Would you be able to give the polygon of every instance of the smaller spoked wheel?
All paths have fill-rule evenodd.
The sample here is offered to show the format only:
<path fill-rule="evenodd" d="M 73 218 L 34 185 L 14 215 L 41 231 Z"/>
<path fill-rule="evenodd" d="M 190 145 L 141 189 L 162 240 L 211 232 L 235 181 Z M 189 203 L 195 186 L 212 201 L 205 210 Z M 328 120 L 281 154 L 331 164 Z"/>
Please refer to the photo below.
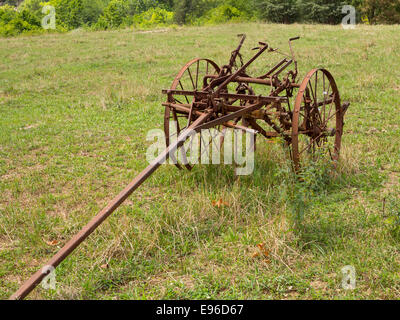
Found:
<path fill-rule="evenodd" d="M 176 140 L 180 133 L 184 131 L 191 123 L 197 119 L 202 107 L 206 105 L 206 101 L 196 101 L 193 95 L 173 95 L 169 97 L 168 102 L 172 105 L 165 107 L 164 122 L 164 129 L 167 147 Z M 188 62 L 180 71 L 175 78 L 171 86 L 171 90 L 194 91 L 199 91 L 205 88 L 212 80 L 211 76 L 219 75 L 220 69 L 216 63 L 208 59 L 195 59 Z M 186 151 L 193 148 L 193 141 L 187 141 L 180 149 L 175 156 L 171 157 L 177 167 L 180 168 L 183 166 L 190 170 L 192 168 L 186 156 Z"/>
<path fill-rule="evenodd" d="M 343 112 L 341 106 L 340 97 L 335 80 L 327 70 L 323 69 L 313 69 L 307 75 L 300 87 L 295 102 L 292 121 L 292 131 L 291 154 L 295 170 L 299 171 L 301 167 L 304 163 L 318 159 L 329 159 L 335 162 L 338 160 L 340 151 L 343 128 Z"/>

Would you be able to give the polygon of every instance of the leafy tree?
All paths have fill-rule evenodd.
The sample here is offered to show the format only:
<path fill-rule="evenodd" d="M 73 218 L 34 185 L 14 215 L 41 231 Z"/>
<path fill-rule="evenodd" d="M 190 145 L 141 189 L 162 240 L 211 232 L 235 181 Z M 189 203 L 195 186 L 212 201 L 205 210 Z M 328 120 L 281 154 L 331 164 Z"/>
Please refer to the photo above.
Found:
<path fill-rule="evenodd" d="M 65 28 L 68 30 L 75 29 L 83 25 L 83 0 L 50 0 L 47 4 L 54 6 L 56 12 L 57 24 L 61 24 Z"/>
<path fill-rule="evenodd" d="M 396 24 L 400 23 L 400 0 L 364 0 L 363 4 L 361 8 L 362 13 L 366 15 L 371 23 L 376 23 L 381 24 L 385 23 Z"/>
<path fill-rule="evenodd" d="M 36 11 L 41 10 L 42 6 L 41 3 L 43 3 L 47 1 L 39 0 L 24 0 L 23 3 L 22 1 L 18 7 L 19 10 L 23 10 L 23 9 L 32 11 Z"/>
<path fill-rule="evenodd" d="M 223 4 L 224 4 L 224 0 L 175 0 L 174 4 L 175 18 L 175 22 L 179 24 L 190 24 L 194 22 L 199 18 L 209 13 L 209 11 Z"/>
<path fill-rule="evenodd" d="M 159 7 L 167 10 L 168 11 L 172 11 L 174 7 L 174 0 L 158 0 L 157 3 L 157 7 Z"/>
<path fill-rule="evenodd" d="M 299 9 L 298 4 L 296 0 L 262 0 L 260 3 L 256 4 L 257 11 L 259 16 L 262 20 L 266 20 L 271 22 L 280 23 L 284 23 L 286 24 L 295 22 L 299 16 Z"/>
<path fill-rule="evenodd" d="M 97 22 L 99 17 L 101 16 L 104 10 L 106 5 L 104 0 L 83 0 L 82 22 L 87 25 L 91 25 Z"/>
<path fill-rule="evenodd" d="M 145 28 L 155 26 L 159 26 L 168 25 L 173 23 L 174 13 L 159 7 L 152 8 L 142 13 L 138 14 L 133 17 L 133 24 L 138 27 Z"/>
<path fill-rule="evenodd" d="M 6 5 L 15 6 L 15 7 L 19 5 L 23 0 L 2 0 L 4 1 L 0 1 L 0 5 L 4 5 L 2 4 Z"/>
<path fill-rule="evenodd" d="M 132 23 L 132 19 L 134 15 L 144 12 L 151 8 L 156 7 L 158 3 L 152 0 L 111 0 L 108 4 L 103 13 L 96 24 L 96 28 L 103 29 L 111 28 L 115 28 Z M 164 4 L 166 5 L 169 3 L 164 0 Z"/>
<path fill-rule="evenodd" d="M 194 4 L 193 5 L 193 0 L 177 0 L 175 3 L 175 21 L 179 24 L 184 24 L 188 21 L 188 17 L 193 10 Z"/>
<path fill-rule="evenodd" d="M 33 31 L 41 29 L 40 20 L 31 12 L 27 10 L 17 11 L 11 5 L 0 6 L 0 35 L 7 36 L 13 36 L 21 33 Z"/>
<path fill-rule="evenodd" d="M 303 0 L 300 2 L 300 6 L 303 19 L 307 22 L 315 23 L 332 24 L 339 24 L 342 20 L 344 16 L 342 12 L 342 6 L 350 4 L 346 1 L 340 0 Z"/>
<path fill-rule="evenodd" d="M 17 11 L 15 11 L 13 7 L 9 5 L 5 5 L 0 7 L 0 24 L 5 25 L 17 17 Z"/>
<path fill-rule="evenodd" d="M 223 0 L 223 3 L 232 7 L 236 8 L 249 18 L 255 17 L 256 13 L 256 6 L 257 0 Z"/>

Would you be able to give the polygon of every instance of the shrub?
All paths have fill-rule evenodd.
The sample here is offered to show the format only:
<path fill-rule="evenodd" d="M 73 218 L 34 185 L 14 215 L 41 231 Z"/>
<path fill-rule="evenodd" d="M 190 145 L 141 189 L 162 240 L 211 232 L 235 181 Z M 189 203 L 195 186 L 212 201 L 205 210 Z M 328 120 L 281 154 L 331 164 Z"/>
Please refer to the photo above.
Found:
<path fill-rule="evenodd" d="M 362 13 L 367 16 L 370 23 L 381 24 L 387 23 L 392 24 L 400 24 L 400 0 L 364 0 L 363 4 L 360 8 Z"/>
<path fill-rule="evenodd" d="M 16 18 L 18 13 L 17 12 L 14 8 L 8 5 L 6 5 L 0 7 L 0 24 L 4 24 L 3 25 L 7 24 L 11 21 Z"/>
<path fill-rule="evenodd" d="M 217 7 L 211 10 L 203 17 L 197 21 L 201 24 L 216 24 L 228 22 L 233 21 L 242 21 L 247 19 L 246 14 L 235 7 L 226 4 Z"/>
<path fill-rule="evenodd" d="M 41 4 L 45 2 L 46 1 L 40 0 L 25 0 L 20 4 L 18 8 L 20 11 L 25 10 L 29 11 L 33 14 L 39 18 L 43 17 L 42 16 L 42 12 L 41 11 L 43 6 Z"/>
<path fill-rule="evenodd" d="M 191 24 L 197 21 L 201 17 L 205 15 L 213 9 L 221 5 L 222 0 L 175 0 L 174 10 L 175 16 L 175 22 L 179 24 Z"/>
<path fill-rule="evenodd" d="M 31 11 L 26 10 L 18 11 L 14 8 L 10 6 L 6 5 L 0 7 L 0 36 L 13 36 L 17 35 L 21 33 L 25 33 L 35 31 L 41 31 L 41 26 L 39 18 L 34 15 Z"/>
<path fill-rule="evenodd" d="M 287 24 L 290 23 L 294 23 L 298 19 L 299 15 L 299 8 L 298 4 L 296 0 L 264 0 L 257 5 L 257 9 L 259 13 L 259 18 L 272 22 L 279 23 L 283 23 Z"/>
<path fill-rule="evenodd" d="M 110 28 L 119 27 L 127 16 L 129 11 L 129 5 L 127 1 L 121 0 L 111 0 L 108 5 L 105 9 L 103 14 L 99 21 L 106 28 Z"/>
<path fill-rule="evenodd" d="M 83 9 L 81 17 L 82 17 L 82 23 L 86 25 L 90 26 L 96 23 L 103 12 L 105 8 L 105 1 L 103 0 L 83 0 Z"/>
<path fill-rule="evenodd" d="M 55 7 L 56 13 L 56 19 L 57 28 L 61 27 L 69 30 L 75 29 L 80 27 L 83 23 L 83 0 L 49 0 L 48 4 Z"/>
<path fill-rule="evenodd" d="M 342 0 L 303 0 L 301 4 L 301 10 L 304 21 L 313 23 L 332 24 L 339 24 L 344 16 L 342 12 L 342 6 L 349 4 Z"/>
<path fill-rule="evenodd" d="M 152 8 L 140 14 L 135 15 L 133 18 L 133 23 L 136 27 L 143 28 L 147 28 L 157 26 L 163 26 L 172 24 L 174 20 L 174 13 L 157 7 L 158 8 Z"/>
<path fill-rule="evenodd" d="M 158 2 L 153 0 L 111 0 L 108 4 L 103 13 L 98 20 L 95 26 L 96 29 L 102 29 L 117 28 L 123 26 L 132 25 L 134 16 L 144 12 L 152 8 L 157 8 L 167 11 L 163 8 L 156 7 L 159 5 L 163 7 L 167 7 L 172 4 L 168 1 L 162 1 Z"/>

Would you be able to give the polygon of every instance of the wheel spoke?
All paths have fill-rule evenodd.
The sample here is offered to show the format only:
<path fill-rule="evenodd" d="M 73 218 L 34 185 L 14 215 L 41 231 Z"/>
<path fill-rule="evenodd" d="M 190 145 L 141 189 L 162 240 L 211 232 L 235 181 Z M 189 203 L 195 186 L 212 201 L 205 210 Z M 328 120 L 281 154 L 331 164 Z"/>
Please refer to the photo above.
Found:
<path fill-rule="evenodd" d="M 190 68 L 189 66 L 187 70 L 188 71 L 190 78 L 191 81 L 192 83 L 194 91 L 197 87 L 196 87 L 191 73 Z"/>
<path fill-rule="evenodd" d="M 196 84 L 195 89 L 199 88 L 198 87 L 198 83 L 199 69 L 199 61 L 197 61 L 197 65 L 196 78 Z"/>
<path fill-rule="evenodd" d="M 298 153 L 301 154 L 305 151 L 309 149 L 312 144 L 324 134 L 324 132 L 323 132 L 315 138 L 311 138 L 310 141 L 311 141 L 310 144 L 309 144 L 300 152 Z"/>
<path fill-rule="evenodd" d="M 183 92 L 184 90 L 181 80 L 179 80 L 179 84 L 182 90 Z M 186 95 L 184 95 L 185 98 L 188 104 L 189 104 L 189 101 Z"/>
<path fill-rule="evenodd" d="M 340 147 L 340 141 L 337 140 L 338 136 L 334 134 L 335 131 L 330 132 L 331 128 L 337 132 L 341 131 L 340 124 L 337 120 L 335 125 L 331 120 L 340 113 L 340 108 L 333 110 L 340 102 L 337 101 L 337 91 L 335 83 L 327 71 L 319 69 L 310 72 L 300 86 L 306 89 L 297 95 L 303 98 L 295 100 L 300 102 L 294 106 L 294 112 L 298 112 L 299 116 L 293 124 L 293 131 L 297 126 L 296 130 L 297 134 L 293 136 L 291 151 L 296 170 L 300 168 L 300 164 L 303 157 L 311 159 L 320 152 L 324 152 L 325 156 L 334 159 Z M 333 141 L 335 148 L 330 148 Z"/>
<path fill-rule="evenodd" d="M 315 74 L 315 99 L 314 104 L 315 108 L 319 109 L 318 108 L 318 70 Z"/>

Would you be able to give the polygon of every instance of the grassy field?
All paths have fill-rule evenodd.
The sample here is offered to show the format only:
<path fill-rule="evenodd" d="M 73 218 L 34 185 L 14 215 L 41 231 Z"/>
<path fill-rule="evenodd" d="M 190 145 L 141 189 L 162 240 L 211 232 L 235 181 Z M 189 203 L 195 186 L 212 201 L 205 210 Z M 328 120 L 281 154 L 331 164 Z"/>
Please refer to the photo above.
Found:
<path fill-rule="evenodd" d="M 326 176 L 311 168 L 309 174 L 317 179 L 309 184 L 294 182 L 287 162 L 280 155 L 280 144 L 268 144 L 258 139 L 255 173 L 246 177 L 235 177 L 232 166 L 197 166 L 192 172 L 180 171 L 172 166 L 163 166 L 119 209 L 57 269 L 57 289 L 48 291 L 40 287 L 28 297 L 35 299 L 400 299 L 400 239 L 396 234 L 396 225 L 399 221 L 400 133 L 400 26 L 360 26 L 353 30 L 344 30 L 338 26 L 236 24 L 223 26 L 183 28 L 154 33 L 135 33 L 131 30 L 100 32 L 77 32 L 0 40 L 0 299 L 9 296 L 146 166 L 146 151 L 151 143 L 145 140 L 148 130 L 162 128 L 163 113 L 161 89 L 169 88 L 175 75 L 186 62 L 195 57 L 209 57 L 221 65 L 226 63 L 237 43 L 236 33 L 248 34 L 245 51 L 246 58 L 259 40 L 267 40 L 273 46 L 288 51 L 287 38 L 299 35 L 303 38 L 295 44 L 302 79 L 311 68 L 324 67 L 331 71 L 337 80 L 342 99 L 352 102 L 346 118 L 341 164 L 337 174 Z M 356 271 L 356 290 L 342 290 L 342 267 L 352 265 Z M 301 204 L 303 215 L 295 226 L 293 216 Z M 265 243 L 266 256 L 256 254 L 260 243 Z M 221 198 L 228 206 L 215 207 L 212 202 Z M 299 204 L 296 194 L 307 200 Z"/>

